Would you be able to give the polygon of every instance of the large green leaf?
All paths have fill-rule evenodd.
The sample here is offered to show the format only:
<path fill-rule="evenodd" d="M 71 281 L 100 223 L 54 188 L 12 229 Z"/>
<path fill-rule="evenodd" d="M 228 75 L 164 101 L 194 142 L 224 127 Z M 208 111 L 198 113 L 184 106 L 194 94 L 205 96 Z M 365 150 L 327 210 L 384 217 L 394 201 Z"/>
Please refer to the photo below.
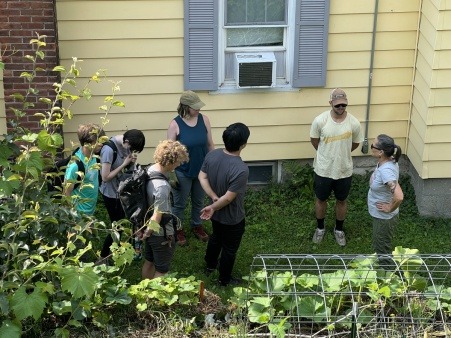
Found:
<path fill-rule="evenodd" d="M 81 268 L 75 267 L 66 267 L 60 271 L 61 277 L 61 286 L 64 291 L 68 291 L 72 294 L 74 298 L 89 297 L 95 292 L 96 285 L 99 281 L 99 276 L 95 273 L 91 267 L 85 267 Z"/>
<path fill-rule="evenodd" d="M 325 306 L 324 302 L 322 297 L 316 296 L 308 296 L 306 297 L 299 297 L 299 309 L 298 313 L 301 317 L 313 319 L 315 322 L 319 322 L 323 320 L 327 317 L 331 310 Z"/>
<path fill-rule="evenodd" d="M 253 303 L 249 306 L 248 311 L 248 317 L 250 322 L 256 323 L 265 324 L 269 322 L 271 318 L 271 314 L 269 310 L 269 309 L 266 308 L 261 306 L 260 304 Z"/>
<path fill-rule="evenodd" d="M 47 296 L 39 289 L 35 287 L 32 293 L 27 293 L 26 287 L 22 286 L 15 292 L 11 300 L 11 305 L 14 313 L 19 320 L 22 320 L 28 317 L 32 317 L 36 320 L 40 318 L 46 305 L 47 300 Z"/>
<path fill-rule="evenodd" d="M 5 320 L 0 328 L 0 337 L 16 338 L 20 338 L 21 336 L 21 327 L 9 320 Z"/>
<path fill-rule="evenodd" d="M 124 290 L 119 293 L 112 295 L 107 296 L 106 301 L 109 302 L 113 302 L 125 305 L 127 305 L 131 303 L 132 299 L 128 294 L 128 290 Z"/>
<path fill-rule="evenodd" d="M 8 314 L 9 310 L 9 303 L 7 298 L 7 294 L 5 293 L 0 293 L 0 309 L 1 313 L 5 315 Z"/>
<path fill-rule="evenodd" d="M 324 286 L 325 290 L 322 291 L 334 292 L 341 291 L 344 280 L 344 273 L 341 269 L 337 271 L 332 273 L 326 273 L 322 274 L 322 279 L 325 285 Z"/>

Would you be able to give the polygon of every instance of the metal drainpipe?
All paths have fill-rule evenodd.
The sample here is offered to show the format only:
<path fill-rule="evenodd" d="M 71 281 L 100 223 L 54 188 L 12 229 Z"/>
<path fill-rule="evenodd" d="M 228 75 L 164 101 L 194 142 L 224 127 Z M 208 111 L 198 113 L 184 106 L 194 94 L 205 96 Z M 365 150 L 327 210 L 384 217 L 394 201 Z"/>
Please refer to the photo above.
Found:
<path fill-rule="evenodd" d="M 368 92 L 366 110 L 366 116 L 365 135 L 361 150 L 363 154 L 368 154 L 368 133 L 369 123 L 370 107 L 372 88 L 373 69 L 374 63 L 375 44 L 376 38 L 377 19 L 378 13 L 378 8 L 379 0 L 375 0 L 374 18 L 373 22 L 372 41 L 371 49 L 370 66 L 369 73 Z"/>

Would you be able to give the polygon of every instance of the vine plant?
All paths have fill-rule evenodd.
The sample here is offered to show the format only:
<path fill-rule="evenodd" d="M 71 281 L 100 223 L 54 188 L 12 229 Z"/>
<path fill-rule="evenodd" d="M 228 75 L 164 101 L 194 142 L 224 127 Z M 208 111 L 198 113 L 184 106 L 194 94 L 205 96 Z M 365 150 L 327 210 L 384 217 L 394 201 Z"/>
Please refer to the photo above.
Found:
<path fill-rule="evenodd" d="M 83 256 L 92 250 L 91 240 L 97 229 L 105 229 L 105 225 L 94 218 L 75 212 L 69 200 L 63 197 L 50 196 L 46 190 L 48 176 L 47 170 L 54 162 L 58 152 L 63 146 L 63 139 L 59 132 L 67 119 L 72 119 L 72 106 L 79 100 L 92 98 L 90 85 L 104 81 L 104 73 L 100 71 L 91 76 L 86 85 L 79 87 L 80 77 L 79 61 L 76 57 L 68 69 L 62 66 L 53 67 L 53 72 L 59 72 L 61 80 L 53 85 L 55 96 L 51 98 L 41 96 L 33 81 L 44 70 L 38 64 L 44 59 L 45 35 L 38 36 L 30 41 L 35 53 L 24 57 L 31 62 L 32 71 L 24 71 L 21 75 L 29 86 L 24 94 L 17 93 L 12 95 L 22 108 L 12 108 L 15 117 L 9 121 L 12 130 L 0 140 L 0 166 L 1 170 L 0 189 L 0 276 L 0 336 L 13 338 L 39 331 L 43 323 L 53 318 L 54 336 L 68 337 L 70 328 L 83 326 L 87 317 L 100 326 L 106 326 L 110 320 L 107 309 L 119 304 L 129 304 L 132 299 L 128 294 L 127 283 L 118 273 L 123 266 L 131 261 L 134 251 L 129 243 L 113 244 L 115 266 L 96 266 L 92 263 L 83 263 Z M 33 114 L 40 118 L 42 129 L 37 133 L 21 127 L 20 120 L 34 104 L 36 99 L 47 105 L 47 110 Z M 102 119 L 103 127 L 108 121 L 108 113 L 115 107 L 123 107 L 124 103 L 114 98 L 119 88 L 119 83 L 112 83 L 112 94 L 104 99 L 104 104 L 98 108 L 105 113 Z M 75 242 L 84 243 L 79 250 Z M 5 63 L 0 63 L 1 68 L 5 68 Z"/>
<path fill-rule="evenodd" d="M 378 257 L 374 255 L 364 258 L 357 258 L 350 262 L 346 269 L 320 271 L 316 274 L 308 272 L 278 271 L 263 270 L 255 272 L 247 278 L 250 285 L 246 288 L 234 288 L 235 295 L 230 302 L 243 311 L 243 315 L 252 324 L 278 324 L 286 321 L 287 317 L 292 318 L 285 324 L 289 324 L 294 321 L 315 325 L 318 331 L 349 330 L 352 325 L 353 303 L 360 305 L 357 321 L 358 328 L 362 330 L 374 324 L 374 319 L 389 318 L 392 326 L 398 332 L 408 321 L 410 329 L 430 323 L 441 309 L 448 319 L 451 314 L 451 287 L 433 284 L 420 269 L 424 264 L 416 249 L 397 247 L 393 252 L 394 269 L 388 271 L 378 267 Z"/>

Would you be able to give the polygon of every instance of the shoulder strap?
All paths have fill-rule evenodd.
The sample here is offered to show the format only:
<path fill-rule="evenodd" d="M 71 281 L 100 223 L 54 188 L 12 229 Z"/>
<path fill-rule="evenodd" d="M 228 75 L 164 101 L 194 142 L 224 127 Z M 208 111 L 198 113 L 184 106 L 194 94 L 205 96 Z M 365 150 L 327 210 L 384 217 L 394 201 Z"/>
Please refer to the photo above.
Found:
<path fill-rule="evenodd" d="M 83 172 L 85 172 L 85 167 L 83 161 L 78 158 L 75 161 L 76 165 L 77 163 L 78 171 Z"/>
<path fill-rule="evenodd" d="M 110 147 L 113 151 L 113 159 L 112 164 L 116 161 L 117 157 L 118 148 L 117 147 L 115 143 L 112 139 L 110 139 L 102 145 Z"/>
<path fill-rule="evenodd" d="M 166 180 L 164 181 L 169 181 L 169 180 L 165 175 L 160 172 L 154 171 L 153 171 L 148 174 L 148 180 L 159 179 Z"/>
<path fill-rule="evenodd" d="M 84 164 L 82 160 L 75 156 L 75 152 L 73 155 L 75 158 L 75 162 L 77 165 L 77 171 L 86 173 L 85 172 L 85 168 Z M 74 186 L 74 189 L 78 188 L 78 187 L 80 184 L 80 182 L 76 182 Z M 81 181 L 81 178 L 79 174 L 77 177 L 77 181 Z"/>

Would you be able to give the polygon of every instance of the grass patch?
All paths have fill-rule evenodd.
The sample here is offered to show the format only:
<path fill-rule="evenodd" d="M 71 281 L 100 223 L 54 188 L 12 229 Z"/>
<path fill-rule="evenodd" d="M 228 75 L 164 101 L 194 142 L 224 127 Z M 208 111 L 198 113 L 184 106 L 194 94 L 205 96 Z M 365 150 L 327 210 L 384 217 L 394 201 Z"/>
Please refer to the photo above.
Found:
<path fill-rule="evenodd" d="M 238 276 L 248 275 L 253 269 L 253 258 L 259 254 L 373 254 L 371 242 L 372 230 L 371 218 L 367 210 L 367 193 L 370 174 L 354 176 L 348 207 L 348 213 L 345 223 L 347 246 L 342 248 L 335 242 L 333 231 L 335 219 L 334 209 L 335 199 L 329 200 L 326 218 L 326 234 L 323 242 L 317 245 L 311 241 L 316 225 L 314 213 L 313 170 L 309 165 L 301 167 L 289 162 L 285 164 L 289 177 L 284 184 L 270 184 L 264 187 L 256 188 L 250 187 L 246 196 L 246 230 L 235 263 L 234 274 Z M 449 232 L 450 220 L 421 217 L 416 208 L 414 190 L 407 175 L 403 175 L 400 180 L 406 197 L 400 209 L 400 220 L 394 240 L 393 245 L 419 249 L 421 253 L 450 253 L 451 245 L 444 235 Z M 197 240 L 191 232 L 187 231 L 188 246 L 177 248 L 171 270 L 182 277 L 193 275 L 204 282 L 207 289 L 221 296 L 224 302 L 232 295 L 232 287 L 219 287 L 216 282 L 218 275 L 214 273 L 207 277 L 203 272 L 206 243 Z M 125 277 L 132 283 L 140 282 L 142 261 L 134 262 L 127 270 Z M 103 219 L 108 219 L 101 203 L 96 214 Z M 211 232 L 211 224 L 206 221 L 205 228 Z M 187 208 L 186 220 L 189 217 Z"/>

